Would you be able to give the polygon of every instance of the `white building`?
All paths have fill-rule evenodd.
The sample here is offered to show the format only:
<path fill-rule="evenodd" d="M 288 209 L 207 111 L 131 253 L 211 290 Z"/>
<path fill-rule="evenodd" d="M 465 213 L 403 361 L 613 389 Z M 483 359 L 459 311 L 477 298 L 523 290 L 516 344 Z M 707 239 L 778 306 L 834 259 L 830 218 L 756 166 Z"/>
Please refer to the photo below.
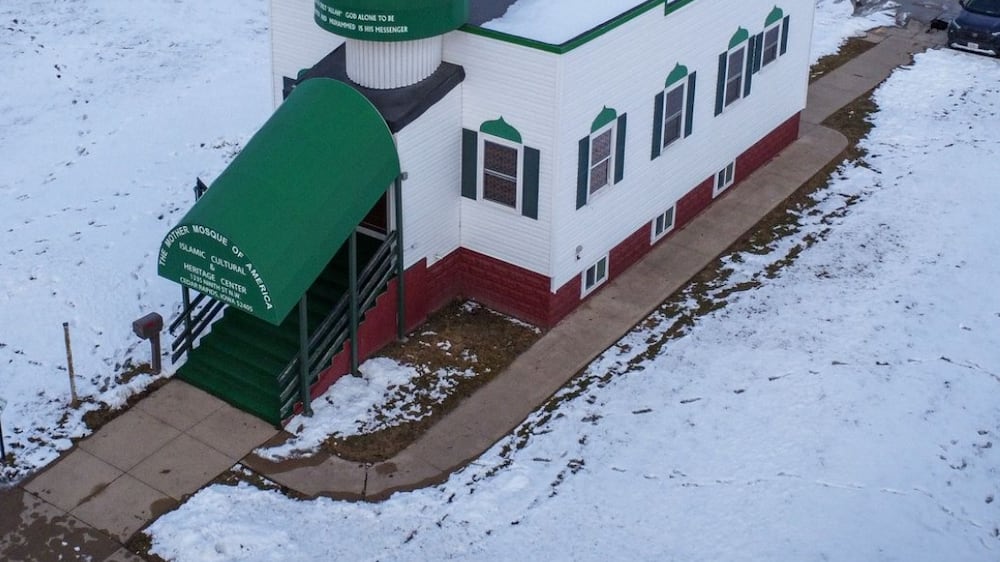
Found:
<path fill-rule="evenodd" d="M 271 0 L 274 86 L 278 120 L 285 103 L 302 105 L 297 89 L 315 80 L 336 80 L 369 101 L 388 126 L 401 174 L 401 204 L 384 195 L 360 224 L 362 234 L 402 233 L 404 289 L 393 283 L 349 340 L 355 343 L 354 361 L 391 339 L 397 327 L 396 305 L 404 297 L 406 328 L 422 322 L 428 313 L 457 296 L 471 298 L 541 326 L 552 326 L 608 280 L 621 273 L 674 229 L 678 228 L 797 138 L 800 112 L 805 107 L 814 1 L 803 0 L 745 0 L 725 3 L 715 0 L 547 0 Z M 313 384 L 318 391 L 345 371 L 344 354 Z M 205 285 L 169 272 L 161 262 L 161 274 L 228 302 Z M 331 124 L 330 129 L 345 147 L 359 131 Z M 313 265 L 299 285 L 309 286 L 319 275 Z M 325 249 L 330 258 L 345 241 L 341 238 Z M 364 152 L 353 158 L 359 168 L 368 165 Z"/>

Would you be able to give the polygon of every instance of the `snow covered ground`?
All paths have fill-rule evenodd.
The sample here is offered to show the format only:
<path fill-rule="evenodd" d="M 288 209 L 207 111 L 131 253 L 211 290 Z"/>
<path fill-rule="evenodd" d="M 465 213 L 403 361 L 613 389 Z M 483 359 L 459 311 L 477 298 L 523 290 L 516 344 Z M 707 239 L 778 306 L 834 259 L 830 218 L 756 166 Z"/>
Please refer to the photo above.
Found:
<path fill-rule="evenodd" d="M 6 0 L 0 4 L 0 150 L 4 157 L 0 172 L 0 398 L 8 402 L 2 418 L 8 452 L 16 464 L 0 466 L 0 486 L 8 485 L 54 460 L 75 438 L 87 434 L 82 413 L 101 406 L 116 407 L 153 380 L 146 375 L 123 382 L 117 377 L 127 359 L 147 360 L 149 349 L 130 332 L 131 320 L 154 310 L 168 319 L 177 312 L 178 287 L 157 277 L 151 257 L 166 231 L 191 204 L 195 176 L 211 181 L 271 112 L 266 0 L 200 2 L 141 0 L 110 2 L 67 0 L 42 8 L 35 0 Z M 86 400 L 79 410 L 70 409 L 62 323 L 69 322 L 79 394 Z M 833 21 L 851 21 L 851 29 L 877 25 L 878 21 L 846 18 L 847 1 L 818 0 L 818 17 Z M 845 29 L 831 25 L 817 37 L 841 36 Z"/>
<path fill-rule="evenodd" d="M 440 487 L 396 495 L 381 504 L 294 500 L 247 486 L 207 488 L 150 527 L 156 553 L 175 560 L 408 559 L 945 560 L 996 560 L 1000 554 L 1000 403 L 1000 296 L 994 287 L 1000 267 L 991 257 L 1000 250 L 993 219 L 1000 210 L 1000 196 L 989 178 L 1000 176 L 1000 100 L 996 61 L 949 51 L 921 54 L 913 66 L 897 72 L 876 94 L 878 106 L 864 164 L 845 166 L 801 218 L 799 231 L 774 243 L 769 252 L 728 256 L 729 276 L 713 292 L 729 304 L 699 320 L 682 338 L 665 340 L 673 318 L 657 314 L 591 365 L 586 374 L 560 394 L 556 412 L 536 414 L 515 433 Z M 798 256 L 773 276 L 767 266 Z"/>
<path fill-rule="evenodd" d="M 14 454 L 16 465 L 0 467 L 0 487 L 51 461 L 85 431 L 81 413 L 104 404 L 114 407 L 151 381 L 144 375 L 124 384 L 115 379 L 127 357 L 148 361 L 149 348 L 131 333 L 131 321 L 152 310 L 169 319 L 177 310 L 178 287 L 156 277 L 153 257 L 165 232 L 192 203 L 195 176 L 212 179 L 271 112 L 267 0 L 217 0 L 212 2 L 141 0 L 100 2 L 71 0 L 43 4 L 32 0 L 5 0 L 0 3 L 0 187 L 0 398 L 9 402 L 2 418 L 8 452 Z M 89 401 L 79 410 L 68 409 L 69 393 L 62 323 L 69 323 L 79 393 Z"/>
<path fill-rule="evenodd" d="M 651 559 L 683 560 L 996 560 L 1000 553 L 1000 308 L 998 251 L 994 217 L 1000 212 L 1000 195 L 989 178 L 1000 176 L 1000 91 L 995 60 L 948 51 L 932 51 L 897 73 L 877 91 L 873 133 L 862 143 L 868 154 L 863 165 L 845 165 L 802 217 L 799 231 L 774 243 L 770 252 L 732 255 L 726 260 L 731 273 L 716 293 L 757 283 L 757 288 L 729 293 L 727 306 L 699 319 L 682 338 L 664 341 L 673 318 L 658 313 L 593 363 L 582 377 L 560 394 L 556 412 L 535 414 L 522 428 L 439 487 L 396 495 L 381 504 L 295 500 L 247 486 L 207 488 L 150 527 L 155 553 L 173 560 Z M 792 255 L 799 257 L 772 276 L 766 267 Z"/>
<path fill-rule="evenodd" d="M 882 2 L 890 6 L 878 10 L 873 6 L 864 16 L 852 17 L 854 10 L 853 2 L 849 0 L 817 0 L 817 7 L 815 16 L 814 29 L 811 52 L 811 65 L 825 56 L 837 53 L 841 45 L 850 37 L 863 36 L 867 30 L 881 26 L 893 26 L 895 22 L 894 2 Z"/>

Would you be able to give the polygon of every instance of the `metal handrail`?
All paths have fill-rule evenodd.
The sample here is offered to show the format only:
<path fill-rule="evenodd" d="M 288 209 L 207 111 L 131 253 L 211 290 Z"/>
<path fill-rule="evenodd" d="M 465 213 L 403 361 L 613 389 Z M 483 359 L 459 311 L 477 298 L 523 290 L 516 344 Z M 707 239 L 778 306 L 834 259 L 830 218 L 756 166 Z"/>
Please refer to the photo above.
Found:
<path fill-rule="evenodd" d="M 197 339 L 213 321 L 226 307 L 225 303 L 201 293 L 180 314 L 171 324 L 168 330 L 172 333 L 183 322 L 186 326 L 182 332 L 176 335 L 171 345 L 171 362 L 175 363 L 185 353 L 193 349 Z M 200 310 L 192 317 L 191 315 L 200 305 Z"/>
<path fill-rule="evenodd" d="M 178 316 L 168 325 L 168 332 L 176 337 L 171 345 L 171 360 L 174 364 L 179 357 L 193 349 L 196 340 L 201 334 L 226 307 L 224 303 L 213 298 L 204 293 L 199 293 L 193 300 L 188 301 L 189 289 L 183 286 L 183 292 L 185 307 Z M 196 202 L 207 191 L 208 187 L 200 178 L 196 178 L 194 192 Z M 181 334 L 173 334 L 182 323 L 185 327 Z M 191 315 L 197 310 L 197 314 Z"/>
<path fill-rule="evenodd" d="M 197 297 L 191 301 L 190 306 L 179 315 L 168 327 L 168 331 L 172 334 L 176 329 L 185 319 L 185 315 L 192 311 L 206 298 L 212 298 L 200 292 Z"/>
<path fill-rule="evenodd" d="M 320 373 L 327 367 L 349 337 L 349 327 L 346 314 L 349 305 L 350 295 L 345 292 L 309 338 L 307 353 L 308 380 L 310 385 L 316 381 Z M 384 291 L 392 277 L 397 254 L 395 251 L 397 240 L 396 232 L 391 232 L 363 269 L 358 275 L 359 314 L 363 314 L 372 306 L 379 295 Z M 291 414 L 291 409 L 299 399 L 298 386 L 301 382 L 298 377 L 300 356 L 296 354 L 278 375 L 282 418 Z"/>

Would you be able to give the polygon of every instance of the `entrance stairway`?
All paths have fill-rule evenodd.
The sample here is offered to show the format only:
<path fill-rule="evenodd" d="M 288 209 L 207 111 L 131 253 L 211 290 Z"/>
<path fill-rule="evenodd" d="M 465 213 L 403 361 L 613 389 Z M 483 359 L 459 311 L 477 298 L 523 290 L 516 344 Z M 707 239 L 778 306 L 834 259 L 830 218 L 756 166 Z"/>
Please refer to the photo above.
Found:
<path fill-rule="evenodd" d="M 277 426 L 288 413 L 283 411 L 282 389 L 278 377 L 299 352 L 299 313 L 294 309 L 279 327 L 227 306 L 221 318 L 211 325 L 211 331 L 202 337 L 197 346 L 189 352 L 187 360 L 178 370 L 175 376 Z M 307 292 L 307 305 L 309 332 L 311 336 L 348 290 L 348 251 L 346 243 L 337 253 Z M 357 238 L 359 271 L 378 250 L 381 241 L 360 234 Z"/>

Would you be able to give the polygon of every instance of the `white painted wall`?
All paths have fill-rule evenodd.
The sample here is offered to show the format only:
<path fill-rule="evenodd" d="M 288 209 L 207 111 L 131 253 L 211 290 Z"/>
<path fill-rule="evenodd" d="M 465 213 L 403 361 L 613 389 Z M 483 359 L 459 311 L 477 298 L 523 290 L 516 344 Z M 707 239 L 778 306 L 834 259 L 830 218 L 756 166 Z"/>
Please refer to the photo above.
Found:
<path fill-rule="evenodd" d="M 607 252 L 806 105 L 808 55 L 814 0 L 783 0 L 778 4 L 791 19 L 788 53 L 756 75 L 751 96 L 730 106 L 721 116 L 714 116 L 718 58 L 739 26 L 759 34 L 775 0 L 745 0 L 720 7 L 718 2 L 698 0 L 665 17 L 660 6 L 562 56 L 461 31 L 444 35 L 443 59 L 465 67 L 466 81 L 397 136 L 403 167 L 411 176 L 404 186 L 408 266 L 426 256 L 431 263 L 461 246 L 553 278 L 552 290 L 558 289 Z M 541 150 L 539 216 L 537 221 L 487 201 L 460 197 L 461 128 L 478 130 L 482 123 L 502 117 L 522 134 L 524 145 Z M 591 122 L 605 105 L 628 114 L 625 178 L 581 209 L 576 209 L 578 141 L 589 134 Z M 312 22 L 312 0 L 272 0 L 273 67 L 276 104 L 281 100 L 282 76 L 295 76 L 300 69 L 311 67 L 343 41 Z M 698 74 L 693 135 L 669 147 L 658 159 L 650 161 L 654 96 L 662 90 L 665 78 L 678 62 Z M 578 260 L 576 246 L 584 247 Z"/>
<path fill-rule="evenodd" d="M 727 3 L 723 10 L 718 2 L 699 0 L 665 17 L 662 8 L 654 9 L 620 27 L 568 53 L 561 57 L 561 87 L 558 106 L 557 166 L 552 203 L 552 264 L 553 290 L 557 289 L 699 184 L 805 106 L 809 49 L 814 5 L 813 0 L 783 0 L 777 3 L 791 19 L 788 52 L 755 76 L 750 96 L 731 105 L 719 117 L 714 116 L 719 54 L 726 51 L 732 34 L 741 26 L 753 34 L 763 31 L 765 19 L 775 5 L 774 0 L 749 0 Z M 576 207 L 578 141 L 589 134 L 591 123 L 605 105 L 628 115 L 624 179 L 577 211 Z M 694 132 L 690 137 L 670 146 L 658 159 L 650 161 L 655 94 L 662 91 L 666 77 L 678 62 L 697 72 Z M 580 259 L 576 260 L 576 246 L 584 247 Z"/>
<path fill-rule="evenodd" d="M 513 210 L 482 200 L 461 199 L 461 243 L 464 247 L 544 275 L 550 276 L 550 240 L 552 228 L 552 198 L 556 151 L 556 133 L 559 127 L 558 115 L 555 109 L 559 84 L 559 57 L 552 54 L 463 32 L 452 32 L 444 37 L 444 60 L 465 67 L 466 78 L 463 84 L 462 127 L 478 131 L 481 123 L 502 117 L 521 133 L 524 145 L 540 151 L 539 215 L 537 220 L 525 217 Z M 455 185 L 455 194 L 460 193 L 459 185 Z M 452 158 L 460 160 L 460 151 Z"/>
<path fill-rule="evenodd" d="M 461 129 L 461 108 L 463 87 L 459 85 L 443 99 L 416 120 L 395 135 L 402 169 L 409 177 L 403 182 L 404 245 L 404 263 L 408 268 L 426 256 L 429 266 L 458 248 L 460 243 L 459 225 L 460 221 Z"/>
<path fill-rule="evenodd" d="M 283 76 L 295 78 L 301 69 L 310 68 L 343 43 L 343 39 L 320 28 L 314 21 L 314 0 L 271 0 L 271 29 L 273 92 L 275 108 L 282 102 Z"/>

